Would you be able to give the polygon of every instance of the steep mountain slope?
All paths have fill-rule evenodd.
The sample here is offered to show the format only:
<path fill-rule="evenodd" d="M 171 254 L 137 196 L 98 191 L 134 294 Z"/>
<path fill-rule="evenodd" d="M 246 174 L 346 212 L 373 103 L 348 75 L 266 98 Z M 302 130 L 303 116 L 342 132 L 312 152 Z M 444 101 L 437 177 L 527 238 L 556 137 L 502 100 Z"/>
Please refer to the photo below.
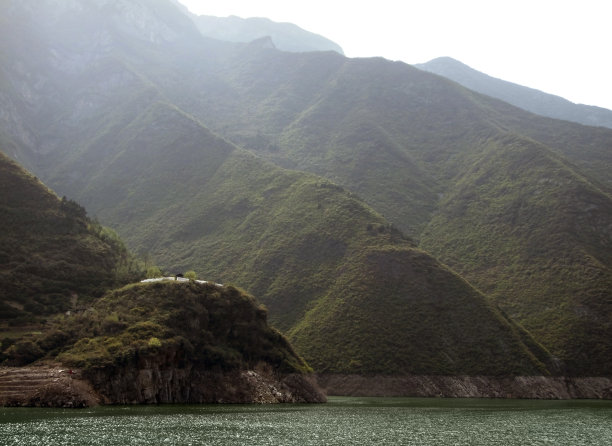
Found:
<path fill-rule="evenodd" d="M 191 119 L 170 106 L 158 104 L 137 123 L 131 124 L 120 140 L 132 145 L 117 154 L 108 168 L 101 166 L 85 195 L 93 203 L 105 203 L 99 214 L 118 225 L 135 248 L 148 249 L 152 256 L 171 268 L 193 267 L 217 279 L 230 278 L 254 291 L 270 309 L 273 321 L 281 328 L 289 329 L 301 321 L 308 307 L 320 311 L 331 302 L 343 301 L 342 285 L 372 254 L 385 263 L 390 255 L 401 255 L 410 259 L 414 248 L 382 218 L 339 187 L 314 176 L 283 170 L 268 164 L 210 134 Z M 431 269 L 437 271 L 436 278 L 419 285 L 408 283 L 394 295 L 398 302 L 380 315 L 378 323 L 389 325 L 386 319 L 395 315 L 388 310 L 402 308 L 408 315 L 414 310 L 410 295 L 431 295 L 448 302 L 442 307 L 427 305 L 419 309 L 419 316 L 434 319 L 441 313 L 461 327 L 472 325 L 468 319 L 477 313 L 485 324 L 451 342 L 440 332 L 430 334 L 427 339 L 439 345 L 440 354 L 448 356 L 475 348 L 484 339 L 497 339 L 497 348 L 481 353 L 489 360 L 476 364 L 472 359 L 452 365 L 415 359 L 410 366 L 386 357 L 386 373 L 425 371 L 429 373 L 544 373 L 546 368 L 535 355 L 546 361 L 547 354 L 516 327 L 506 321 L 473 290 L 464 284 L 460 300 L 454 300 L 455 287 L 441 288 L 438 283 L 459 281 L 455 276 L 424 253 L 413 256 L 419 261 L 406 261 L 393 269 L 396 276 L 402 276 L 419 267 L 425 275 Z M 391 331 L 381 331 L 378 336 L 368 335 L 371 344 L 352 354 L 359 367 L 349 361 L 332 368 L 337 371 L 380 372 L 380 347 L 391 333 L 398 339 L 403 339 L 405 328 L 418 325 L 420 319 L 399 318 Z M 327 359 L 341 350 L 343 341 L 356 333 L 367 333 L 372 322 L 365 317 L 352 321 L 338 337 L 304 345 L 307 356 L 315 358 L 322 348 Z M 365 293 L 376 297 L 381 284 L 376 280 L 364 286 Z M 405 339 L 397 357 L 406 358 L 413 347 L 410 339 Z M 164 122 L 159 134 L 141 131 L 151 122 Z M 172 186 L 179 171 L 185 180 L 180 189 Z M 200 148 L 176 141 L 172 135 L 195 142 Z M 378 272 L 383 283 L 387 280 L 382 269 Z M 129 184 L 129 193 L 123 191 L 122 184 Z M 360 307 L 365 303 L 358 300 L 351 305 Z M 310 326 L 310 321 L 301 322 L 301 328 Z M 370 311 L 367 305 L 360 310 L 366 314 Z M 169 151 L 172 146 L 185 151 Z M 425 267 L 413 266 L 424 261 Z M 458 305 L 468 312 L 457 311 Z"/>
<path fill-rule="evenodd" d="M 565 283 L 569 274 L 578 285 L 543 294 L 556 321 L 566 320 L 566 308 L 576 289 L 592 297 L 588 310 L 602 315 L 600 351 L 571 369 L 581 373 L 610 373 L 606 357 L 609 347 L 609 286 L 582 274 L 585 265 L 579 257 L 568 256 L 564 268 L 551 268 L 544 274 L 537 257 L 521 256 L 518 280 L 525 287 L 506 294 L 489 286 L 494 279 L 513 280 L 495 231 L 506 233 L 512 246 L 521 246 L 526 235 L 512 212 L 506 212 L 480 235 L 472 231 L 521 187 L 534 192 L 547 171 L 563 165 L 561 182 L 571 191 L 585 190 L 584 197 L 599 207 L 587 233 L 572 240 L 570 250 L 593 253 L 605 274 L 609 258 L 600 254 L 610 246 L 604 223 L 609 217 L 606 201 L 612 187 L 610 151 L 612 132 L 539 117 L 404 64 L 377 59 L 350 60 L 332 52 L 295 54 L 249 45 L 214 43 L 198 35 L 165 43 L 126 34 L 113 25 L 100 27 L 111 37 L 106 47 L 94 32 L 84 45 L 78 71 L 65 70 L 74 48 L 58 53 L 56 87 L 37 94 L 40 116 L 52 116 L 50 120 L 33 121 L 26 95 L 50 80 L 34 78 L 33 66 L 51 63 L 13 48 L 38 48 L 54 55 L 61 46 L 55 37 L 3 40 L 2 57 L 15 58 L 28 68 L 21 73 L 14 63 L 0 64 L 11 81 L 3 92 L 14 105 L 1 121 L 17 156 L 34 152 L 38 173 L 55 189 L 79 199 L 103 221 L 115 225 L 133 248 L 151 252 L 164 267 L 194 268 L 209 279 L 239 282 L 269 305 L 273 322 L 284 330 L 291 330 L 293 338 L 314 359 L 323 349 L 313 328 L 318 319 L 338 323 L 326 310 L 348 284 L 364 280 L 359 274 L 373 270 L 368 256 L 381 251 L 392 257 L 395 248 L 410 253 L 415 248 L 389 222 L 444 258 L 531 327 L 556 355 L 571 361 L 572 345 L 591 343 L 591 333 L 583 332 L 568 340 L 539 311 L 532 321 L 524 318 L 540 291 L 536 287 L 543 281 Z M 559 254 L 548 236 L 564 238 L 559 221 L 578 228 L 585 211 L 580 198 L 563 201 L 563 195 L 546 191 L 550 206 L 524 199 L 519 209 L 534 216 L 530 244 L 542 247 L 541 258 L 557 259 Z M 542 151 L 534 164 L 509 163 L 506 159 L 516 152 L 516 140 Z M 436 280 L 430 294 L 446 296 L 445 302 L 455 302 L 449 294 L 457 277 L 445 268 L 444 279 Z M 478 211 L 457 228 L 455 219 L 444 217 L 447 208 L 460 203 Z M 448 350 L 449 360 L 437 358 L 438 370 L 474 371 L 474 364 L 460 361 Z M 100 61 L 108 62 L 104 77 L 118 80 L 98 91 L 84 73 L 98 72 Z M 461 191 L 478 190 L 481 182 L 500 196 L 501 204 L 481 192 L 452 198 Z M 482 254 L 483 269 L 472 269 L 467 251 Z M 391 278 L 403 296 L 417 295 L 405 282 Z M 477 308 L 484 308 L 479 292 L 463 290 Z M 361 370 L 372 370 L 373 359 L 364 349 Z M 528 370 L 523 359 L 512 359 L 510 370 Z M 115 24 L 115 10 L 104 9 L 105 23 Z M 393 308 L 394 294 L 385 290 L 380 299 Z M 264 162 L 260 158 L 310 174 L 287 171 Z M 360 292 L 364 296 L 378 295 L 370 282 Z M 486 167 L 489 176 L 472 175 L 474 166 Z M 356 320 L 368 322 L 367 312 L 360 307 Z M 503 325 L 505 319 L 492 309 L 489 315 Z M 257 158 L 235 147 L 230 140 L 257 154 Z M 14 17 L 13 31 L 19 36 L 19 17 Z M 72 113 L 77 103 L 90 113 Z M 473 340 L 494 335 L 484 329 Z M 443 346 L 442 330 L 431 330 Z M 497 172 L 498 168 L 513 178 L 510 182 Z M 369 207 L 347 191 L 363 196 Z M 363 304 L 355 290 L 351 301 Z M 499 271 L 486 267 L 490 263 L 501 265 Z M 216 137 L 201 123 L 227 139 Z M 455 307 L 450 314 L 466 315 Z"/>
<path fill-rule="evenodd" d="M 280 165 L 310 171 L 327 177 L 357 192 L 403 230 L 417 237 L 435 208 L 438 195 L 451 185 L 456 172 L 465 167 L 465 162 L 478 154 L 481 141 L 507 132 L 524 135 L 539 141 L 567 157 L 582 171 L 607 190 L 612 190 L 610 147 L 612 143 L 612 132 L 534 116 L 504 103 L 469 91 L 401 63 L 393 63 L 380 59 L 353 60 L 330 54 L 288 55 L 269 50 L 242 50 L 226 62 L 225 89 L 196 90 L 188 101 L 173 95 L 174 101 L 199 118 L 214 130 Z"/>
<path fill-rule="evenodd" d="M 492 375 L 541 375 L 552 365 L 549 354 L 532 340 L 531 336 L 511 322 L 483 296 L 462 279 L 449 271 L 423 251 L 386 246 L 361 252 L 357 259 L 340 269 L 338 278 L 330 291 L 289 334 L 295 345 L 318 371 L 325 373 L 397 374 Z M 334 348 L 329 348 L 329 339 L 335 339 Z"/>
<path fill-rule="evenodd" d="M 458 271 L 492 297 L 513 319 L 518 321 L 569 366 L 573 373 L 584 373 L 587 369 L 596 374 L 606 374 L 612 367 L 612 351 L 608 341 L 612 328 L 612 224 L 612 198 L 574 171 L 570 165 L 542 145 L 517 137 L 489 141 L 485 156 L 478 159 L 456 182 L 457 187 L 442 199 L 439 210 L 423 233 L 421 246 Z"/>
<path fill-rule="evenodd" d="M 184 104 L 207 122 L 217 123 L 227 137 L 239 141 L 259 154 L 282 165 L 309 170 L 333 179 L 359 194 L 401 228 L 418 237 L 435 213 L 439 197 L 451 194 L 475 162 L 487 155 L 491 138 L 500 138 L 495 146 L 500 152 L 513 149 L 507 134 L 517 134 L 536 139 L 569 160 L 565 165 L 575 178 L 585 177 L 602 197 L 609 196 L 612 134 L 608 130 L 594 129 L 533 116 L 500 102 L 483 97 L 417 72 L 402 64 L 391 64 L 381 60 L 353 61 L 327 56 L 301 60 L 307 68 L 282 63 L 275 52 L 261 51 L 258 56 L 263 62 L 248 60 L 252 65 L 242 65 L 241 77 L 231 79 L 238 85 L 246 85 L 249 78 L 262 79 L 262 85 L 246 91 L 238 86 L 243 103 L 252 104 L 254 108 L 225 108 L 237 112 L 231 120 L 222 114 L 216 118 L 189 103 Z M 573 287 L 557 288 L 558 293 L 544 292 L 542 299 L 549 299 L 549 311 L 559 323 L 553 325 L 543 313 L 536 311 L 530 321 L 512 313 L 537 332 L 539 339 L 561 358 L 570 362 L 575 373 L 609 373 L 609 300 L 610 286 L 607 278 L 597 284 L 582 274 L 583 264 L 580 258 L 571 256 L 566 268 L 552 268 L 549 275 L 542 274 L 531 257 L 522 256 L 523 268 L 533 273 L 514 277 L 508 267 L 502 275 L 504 279 L 530 285 L 515 288 L 516 292 L 500 295 L 498 302 L 507 308 L 521 305 L 523 314 L 531 312 L 529 301 L 537 298 L 541 281 L 565 283 L 567 273 L 576 279 Z M 559 233 L 551 209 L 536 210 L 541 216 L 534 224 L 542 229 L 531 237 L 532 244 L 542 246 L 542 257 L 557 259 L 552 243 L 538 239 L 537 234 Z M 592 294 L 589 307 L 595 316 L 582 317 L 564 327 L 566 302 L 573 300 L 575 287 Z M 483 235 L 474 241 L 476 252 L 492 252 L 500 264 L 506 262 L 493 238 Z M 593 243 L 599 251 L 607 249 L 609 237 L 603 234 L 587 241 L 580 237 L 574 246 L 581 251 Z M 579 226 L 583 206 L 578 199 L 569 202 L 566 217 Z M 489 268 L 468 276 L 472 282 L 487 289 Z M 470 237 L 468 232 L 453 232 L 450 225 L 441 227 L 435 236 L 444 239 L 440 234 L 449 231 L 459 240 Z M 589 326 L 594 317 L 602 321 L 594 331 L 573 331 L 570 327 Z M 518 170 L 517 175 L 535 186 L 540 178 Z M 434 250 L 444 259 L 457 255 L 445 246 L 446 251 Z M 592 345 L 589 354 L 583 354 L 580 345 Z M 452 262 L 458 270 L 467 272 L 469 267 Z M 609 272 L 610 264 L 606 257 L 602 269 Z M 609 218 L 609 210 L 605 207 L 600 218 Z M 263 83 L 271 75 L 276 76 L 274 83 Z M 228 94 L 226 105 L 233 103 L 233 94 Z M 314 70 L 302 77 L 299 72 Z M 491 202 L 484 201 L 480 204 L 486 208 Z M 327 64 L 321 64 L 323 57 L 328 57 Z M 432 245 L 424 244 L 425 249 L 434 249 Z M 469 223 L 462 230 L 471 231 Z"/>
<path fill-rule="evenodd" d="M 594 129 L 526 114 L 506 104 L 465 91 L 411 71 L 409 67 L 378 61 L 333 61 L 318 91 L 312 87 L 313 76 L 300 78 L 289 68 L 278 70 L 277 54 L 267 51 L 259 56 L 266 62 L 259 66 L 255 60 L 240 82 L 263 73 L 282 75 L 283 90 L 267 91 L 264 97 L 293 97 L 287 87 L 306 103 L 302 111 L 279 132 L 265 121 L 269 114 L 254 115 L 258 130 L 250 139 L 246 125 L 234 130 L 226 124 L 226 134 L 280 164 L 321 173 L 354 190 L 403 229 L 411 229 L 418 238 L 422 222 L 431 220 L 437 231 L 423 233 L 423 246 L 468 276 L 471 282 L 496 296 L 498 303 L 536 334 L 538 339 L 570 365 L 574 373 L 609 374 L 610 296 L 611 291 L 609 255 L 610 235 L 606 222 L 612 214 L 609 204 L 612 134 L 607 129 Z M 491 226 L 492 234 L 472 229 L 481 227 L 486 215 L 499 213 L 496 203 L 482 194 L 471 194 L 464 200 L 454 199 L 456 191 L 468 187 L 480 191 L 482 179 L 469 175 L 475 163 L 491 161 L 491 152 L 499 154 L 488 168 L 491 178 L 487 190 L 497 190 L 501 200 L 510 200 L 516 189 L 537 191 L 549 172 L 554 175 L 557 163 L 564 165 L 564 178 L 552 181 L 564 183 L 569 195 L 547 194 L 548 206 L 529 200 L 520 203 L 521 212 L 534 216 L 529 229 L 520 230 L 520 220 L 503 212 Z M 517 163 L 511 164 L 516 182 L 506 182 L 493 172 L 509 170 L 503 157 L 514 152 L 515 135 L 529 144 L 539 140 L 548 156 L 533 159 L 532 172 Z M 485 213 L 468 217 L 459 227 L 456 219 L 449 218 L 441 224 L 435 208 L 471 203 Z M 504 257 L 509 247 L 500 245 L 539 247 L 539 257 L 521 254 L 516 262 Z M 565 226 L 577 228 L 571 242 L 560 253 L 557 241 L 567 236 Z M 546 161 L 552 152 L 564 157 L 553 163 Z M 296 94 L 307 85 L 315 95 Z M 592 261 L 578 253 L 597 253 Z M 503 292 L 491 288 L 491 282 L 505 287 Z M 285 119 L 293 111 L 285 106 Z M 478 255 L 477 268 L 470 264 Z"/>
<path fill-rule="evenodd" d="M 441 57 L 422 64 L 415 65 L 416 67 L 448 78 L 472 90 L 497 98 L 528 111 L 547 117 L 571 121 L 586 125 L 607 127 L 612 129 L 612 111 L 599 107 L 576 104 L 560 97 L 486 75 L 458 61 L 448 57 Z"/>
<path fill-rule="evenodd" d="M 0 319 L 13 325 L 34 322 L 41 316 L 62 312 L 82 304 L 92 297 L 98 297 L 107 289 L 132 280 L 136 277 L 131 258 L 122 243 L 112 231 L 88 219 L 83 208 L 71 200 L 60 199 L 37 179 L 0 152 L 0 224 L 2 231 L 0 238 Z"/>
<path fill-rule="evenodd" d="M 135 249 L 148 252 L 159 263 L 177 272 L 192 267 L 205 278 L 221 282 L 231 281 L 246 287 L 268 306 L 272 323 L 284 330 L 291 330 L 293 342 L 298 342 L 309 361 L 316 361 L 317 367 L 343 372 L 430 373 L 547 373 L 548 354 L 525 333 L 504 318 L 474 290 L 426 254 L 416 251 L 411 243 L 381 217 L 343 189 L 319 177 L 276 167 L 214 136 L 190 117 L 166 104 L 159 103 L 119 134 L 113 163 L 101 165 L 81 197 L 94 206 L 104 204 L 97 211 L 106 221 L 112 221 Z M 418 349 L 416 339 L 406 336 L 408 327 L 423 331 L 421 316 L 429 321 L 443 316 L 461 329 L 473 325 L 471 319 L 476 313 L 483 324 L 451 340 L 445 321 L 425 338 L 441 352 L 439 359 L 414 358 L 411 364 L 405 363 L 411 351 Z M 310 311 L 327 313 L 329 306 L 341 305 L 348 298 L 362 316 L 337 326 L 337 336 L 306 341 L 301 334 L 318 326 L 317 318 L 303 318 Z M 391 295 L 386 292 L 387 273 L 385 268 L 368 272 L 371 281 L 365 283 L 358 294 L 346 294 L 344 286 L 368 270 L 370 261 L 394 263 L 394 255 L 403 259 L 393 267 L 394 280 L 403 277 L 401 288 Z M 342 350 L 346 338 L 358 339 L 367 332 L 369 343 L 332 366 L 327 361 Z M 487 339 L 496 339 L 495 345 L 480 352 L 482 362 L 467 354 Z M 381 349 L 389 337 L 397 338 L 396 355 Z M 380 303 L 382 310 L 375 321 L 368 317 L 373 302 Z M 418 303 L 414 296 L 427 300 L 434 295 L 436 303 Z M 417 282 L 413 275 L 416 269 L 426 277 Z M 379 323 L 389 328 L 385 332 L 374 329 Z M 179 174 L 182 179 L 180 186 L 175 182 Z"/>
<path fill-rule="evenodd" d="M 5 106 L 0 114 L 0 122 L 17 147 L 11 154 L 28 169 L 39 171 L 42 179 L 48 181 L 48 173 L 70 158 L 80 155 L 91 141 L 96 140 L 100 129 L 115 129 L 159 98 L 159 92 L 146 76 L 133 69 L 131 60 L 138 56 L 148 61 L 149 70 L 168 80 L 173 79 L 173 69 L 163 61 L 164 53 L 175 53 L 178 47 L 190 52 L 193 41 L 201 44 L 201 36 L 191 21 L 165 0 L 143 2 L 131 0 L 88 2 L 64 2 L 56 0 L 32 1 L 8 2 L 1 18 L 0 37 L 2 41 L 2 56 L 8 62 L 2 64 L 3 87 L 0 94 Z M 98 160 L 90 159 L 92 165 Z M 155 50 L 159 45 L 161 52 Z"/>

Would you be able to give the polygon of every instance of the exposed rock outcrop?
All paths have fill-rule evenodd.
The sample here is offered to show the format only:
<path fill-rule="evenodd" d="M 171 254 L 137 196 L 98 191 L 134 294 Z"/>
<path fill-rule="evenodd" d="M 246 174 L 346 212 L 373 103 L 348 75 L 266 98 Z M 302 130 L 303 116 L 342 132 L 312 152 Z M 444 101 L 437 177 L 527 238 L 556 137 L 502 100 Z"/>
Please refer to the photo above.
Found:
<path fill-rule="evenodd" d="M 315 381 L 313 376 L 297 374 L 277 375 L 267 364 L 260 364 L 253 370 L 220 371 L 200 370 L 192 367 L 176 368 L 166 367 L 155 361 L 142 362 L 141 367 L 121 370 L 110 368 L 100 369 L 83 376 L 80 371 L 57 366 L 0 368 L 0 406 L 60 407 L 69 408 L 87 407 L 98 404 L 185 403 L 285 403 L 326 402 L 322 388 L 328 395 L 343 396 L 397 396 L 420 397 L 550 399 L 612 399 L 612 379 L 608 377 L 554 377 L 532 376 L 496 377 L 472 376 L 392 376 L 319 375 Z"/>
<path fill-rule="evenodd" d="M 338 375 L 318 375 L 318 383 L 328 395 L 357 396 L 397 396 L 422 397 L 492 398 L 551 399 L 612 399 L 612 377 L 567 377 L 521 376 L 492 377 L 482 376 L 427 376 L 423 375 L 393 376 L 376 376 Z"/>
<path fill-rule="evenodd" d="M 190 367 L 180 369 L 164 368 L 152 362 L 139 369 L 121 370 L 109 368 L 90 372 L 86 378 L 78 371 L 59 366 L 0 367 L 0 406 L 23 407 L 47 407 L 80 408 L 103 404 L 187 403 L 292 403 L 325 402 L 326 398 L 317 386 L 314 377 L 300 374 L 277 375 L 267 366 L 262 364 L 255 369 L 226 372 L 201 371 Z"/>
<path fill-rule="evenodd" d="M 267 324 L 267 312 L 253 298 L 235 287 L 194 281 L 172 281 L 168 282 L 138 283 L 107 293 L 82 314 L 66 316 L 37 337 L 5 350 L 6 363 L 17 365 L 46 361 L 57 366 L 7 369 L 6 397 L 0 393 L 0 403 L 13 405 L 82 406 L 94 404 L 237 403 L 325 402 L 325 396 L 317 387 L 310 368 L 280 333 Z M 28 381 L 29 371 L 35 371 L 35 379 Z M 21 395 L 15 390 L 27 389 L 27 394 Z"/>
<path fill-rule="evenodd" d="M 182 367 L 171 366 L 160 358 L 146 358 L 137 367 L 121 368 L 107 368 L 90 371 L 87 375 L 89 380 L 102 396 L 104 404 L 181 403 L 291 403 L 326 402 L 326 397 L 317 386 L 313 376 L 298 374 L 277 374 L 267 364 L 261 363 L 255 369 L 226 371 L 205 369 L 186 364 Z"/>

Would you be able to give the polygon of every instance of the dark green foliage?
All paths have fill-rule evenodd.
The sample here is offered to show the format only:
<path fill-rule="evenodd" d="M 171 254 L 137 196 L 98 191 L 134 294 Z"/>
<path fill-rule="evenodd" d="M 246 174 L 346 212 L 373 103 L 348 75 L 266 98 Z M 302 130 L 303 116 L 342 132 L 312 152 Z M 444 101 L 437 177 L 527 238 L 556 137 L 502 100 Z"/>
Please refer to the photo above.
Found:
<path fill-rule="evenodd" d="M 570 372 L 576 374 L 607 374 L 612 368 L 612 348 L 608 340 L 612 330 L 612 237 L 608 229 L 612 210 L 612 198 L 573 170 L 572 166 L 546 148 L 529 140 L 516 137 L 489 141 L 482 156 L 457 181 L 457 187 L 441 201 L 440 211 L 432 220 L 422 236 L 422 246 L 458 271 L 492 297 L 515 320 L 522 324 L 544 345 L 565 362 Z"/>
<path fill-rule="evenodd" d="M 7 361 L 8 365 L 15 366 L 20 366 L 28 364 L 42 357 L 44 353 L 37 343 L 31 340 L 21 340 L 12 345 L 5 350 L 3 354 Z"/>
<path fill-rule="evenodd" d="M 3 192 L 0 196 L 0 225 L 3 229 L 0 235 L 0 294 L 2 301 L 0 307 L 3 322 L 10 320 L 32 323 L 40 317 L 69 310 L 81 302 L 100 296 L 109 288 L 134 280 L 139 273 L 130 254 L 114 232 L 87 218 L 85 210 L 75 202 L 64 198 L 60 200 L 39 181 L 0 152 L 0 188 Z"/>
<path fill-rule="evenodd" d="M 163 275 L 159 267 L 156 266 L 152 266 L 146 269 L 146 278 L 153 278 L 162 277 Z"/>
<path fill-rule="evenodd" d="M 28 362 L 46 355 L 71 366 L 90 369 L 112 365 L 123 365 L 137 357 L 144 357 L 170 353 L 182 355 L 184 361 L 210 369 L 229 370 L 254 366 L 262 360 L 281 372 L 306 372 L 310 370 L 304 361 L 298 357 L 282 335 L 267 325 L 267 313 L 252 297 L 233 287 L 221 287 L 193 282 L 171 282 L 136 284 L 111 292 L 97 301 L 83 313 L 69 316 L 58 316 L 45 333 L 36 338 L 15 344 L 6 352 L 9 362 Z"/>
<path fill-rule="evenodd" d="M 536 375 L 549 373 L 550 355 L 534 342 L 528 334 L 507 319 L 480 293 L 423 252 L 415 249 L 384 248 L 366 250 L 339 278 L 327 296 L 320 300 L 299 324 L 288 333 L 294 344 L 316 370 L 332 373 L 389 374 L 503 375 L 507 374 Z M 334 349 L 328 348 L 333 341 Z"/>

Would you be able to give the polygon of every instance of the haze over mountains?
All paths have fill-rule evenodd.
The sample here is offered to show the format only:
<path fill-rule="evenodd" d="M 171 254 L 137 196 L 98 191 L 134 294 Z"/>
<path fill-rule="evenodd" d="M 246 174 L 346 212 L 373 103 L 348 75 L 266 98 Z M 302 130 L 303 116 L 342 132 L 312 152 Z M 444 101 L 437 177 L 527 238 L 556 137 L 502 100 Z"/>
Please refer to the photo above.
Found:
<path fill-rule="evenodd" d="M 193 14 L 177 0 L 173 1 L 187 15 L 192 18 L 198 29 L 204 36 L 224 41 L 247 43 L 264 38 L 268 38 L 272 46 L 282 51 L 297 52 L 320 51 L 335 51 L 343 55 L 343 49 L 336 43 L 323 36 L 312 33 L 291 23 L 278 23 L 264 17 L 241 18 L 236 16 L 220 17 Z"/>
<path fill-rule="evenodd" d="M 337 373 L 524 374 L 564 373 L 609 376 L 612 369 L 612 177 L 612 130 L 579 125 L 534 115 L 406 64 L 379 59 L 349 59 L 336 52 L 289 53 L 254 43 L 228 43 L 204 37 L 190 19 L 170 1 L 10 1 L 0 21 L 0 74 L 2 78 L 0 124 L 1 149 L 44 180 L 54 190 L 78 201 L 105 224 L 114 227 L 132 250 L 152 256 L 159 265 L 171 271 L 194 269 L 207 279 L 239 284 L 267 305 L 272 323 L 282 330 L 315 370 Z"/>
<path fill-rule="evenodd" d="M 265 18 L 250 18 L 244 19 L 233 16 L 225 18 L 210 16 L 195 16 L 194 21 L 201 33 L 205 36 L 225 41 L 236 42 L 248 42 L 267 37 L 271 39 L 272 45 L 282 51 L 297 52 L 320 51 L 333 51 L 343 54 L 341 47 L 335 43 L 321 36 L 306 31 L 290 23 L 277 23 Z"/>
<path fill-rule="evenodd" d="M 516 106 L 540 115 L 579 123 L 594 126 L 601 126 L 612 128 L 612 111 L 604 108 L 573 103 L 563 98 L 489 76 L 479 72 L 460 62 L 448 57 L 440 57 L 426 63 L 414 65 L 419 68 L 451 79 L 470 89 L 502 100 Z"/>

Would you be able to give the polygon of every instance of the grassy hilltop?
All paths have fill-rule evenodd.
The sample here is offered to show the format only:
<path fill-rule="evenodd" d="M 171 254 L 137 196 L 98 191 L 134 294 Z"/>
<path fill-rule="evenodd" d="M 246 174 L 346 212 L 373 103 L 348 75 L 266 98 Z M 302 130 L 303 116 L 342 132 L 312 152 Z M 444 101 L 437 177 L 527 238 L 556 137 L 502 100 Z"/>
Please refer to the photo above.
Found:
<path fill-rule="evenodd" d="M 198 365 L 205 369 L 228 370 L 252 368 L 263 361 L 283 373 L 302 373 L 310 371 L 306 363 L 299 357 L 281 334 L 267 325 L 267 312 L 250 296 L 235 288 L 189 282 L 159 282 L 157 283 L 134 284 L 109 292 L 81 314 L 56 317 L 46 332 L 34 340 L 41 358 L 56 359 L 64 364 L 86 370 L 119 367 L 138 362 L 138 357 L 173 355 L 179 367 L 181 362 Z M 9 355 L 9 360 L 15 361 L 20 359 Z"/>

